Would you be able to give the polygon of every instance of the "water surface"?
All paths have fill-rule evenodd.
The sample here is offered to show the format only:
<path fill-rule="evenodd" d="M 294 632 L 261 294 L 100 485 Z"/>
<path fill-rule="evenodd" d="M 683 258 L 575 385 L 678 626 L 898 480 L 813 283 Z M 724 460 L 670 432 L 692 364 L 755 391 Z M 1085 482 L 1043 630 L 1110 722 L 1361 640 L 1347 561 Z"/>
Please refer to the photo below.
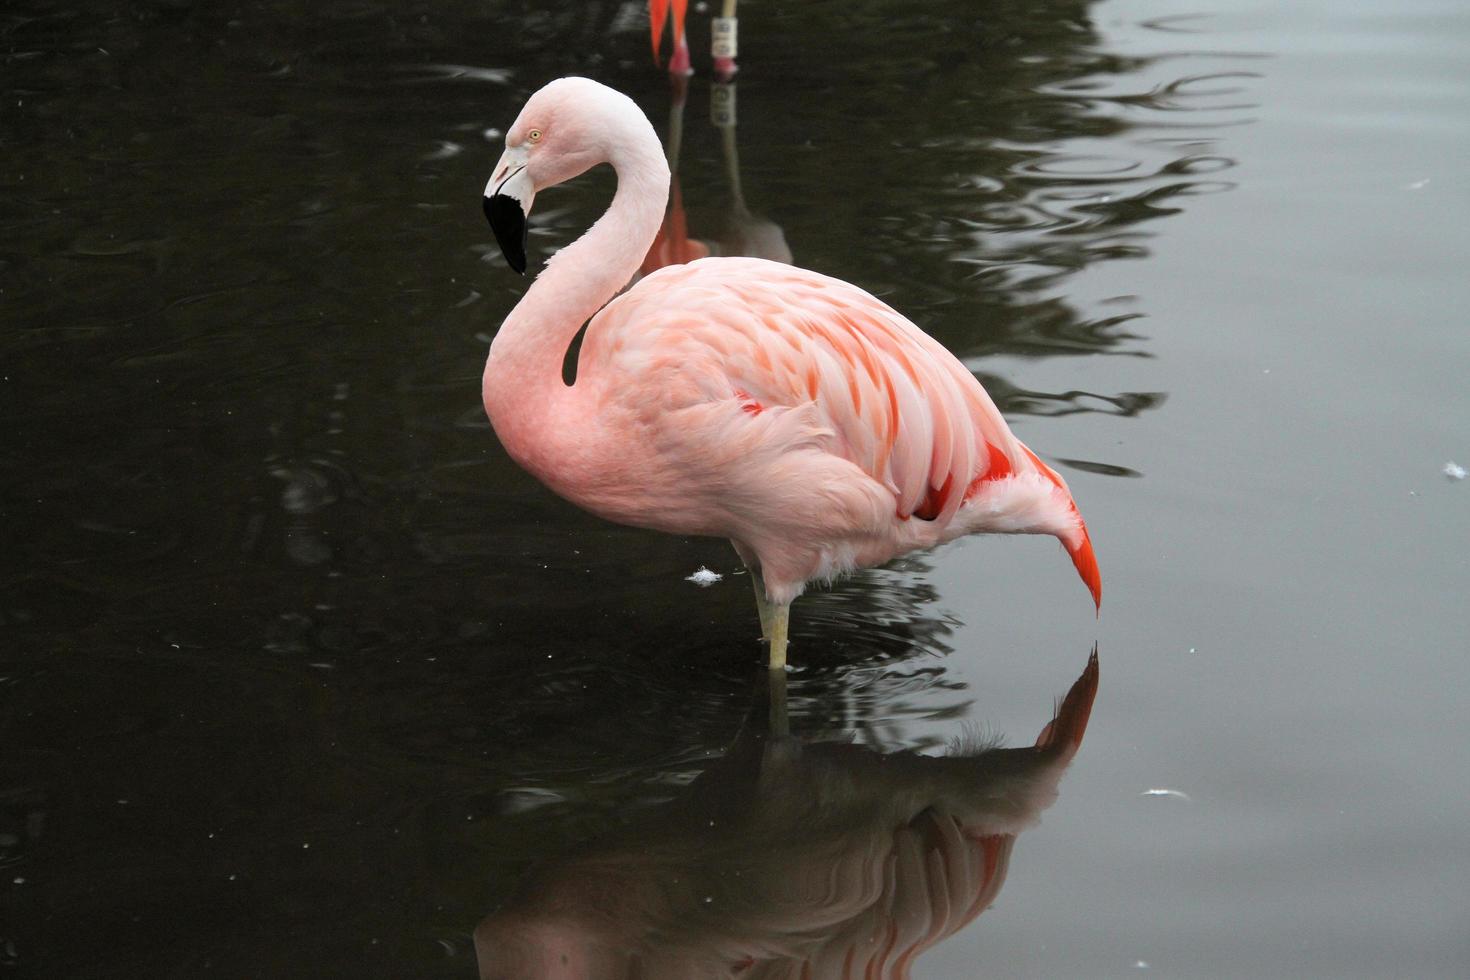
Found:
<path fill-rule="evenodd" d="M 352 976 L 474 977 L 474 928 L 539 875 L 648 825 L 698 786 L 719 784 L 751 715 L 760 654 L 749 587 L 727 545 L 607 526 L 556 499 L 507 460 L 478 407 L 487 340 L 526 286 L 499 259 L 477 202 L 503 132 L 529 93 L 558 74 L 587 73 L 632 94 L 666 136 L 680 117 L 678 182 L 690 239 L 727 253 L 786 249 L 794 262 L 868 287 L 940 339 L 983 379 L 1019 435 L 1063 471 L 1092 527 L 1106 587 L 1099 620 L 1057 547 L 1039 539 L 969 540 L 860 575 L 796 606 L 787 724 L 800 743 L 938 757 L 987 732 L 1026 747 L 1098 643 L 1102 676 L 1086 739 L 1039 824 L 1017 836 L 994 905 L 917 960 L 914 976 L 1463 976 L 1470 967 L 1465 694 L 1470 690 L 1470 485 L 1442 475 L 1447 460 L 1470 466 L 1464 159 L 1470 158 L 1470 16 L 1455 2 L 1168 5 L 1153 1 L 973 3 L 834 2 L 741 5 L 742 69 L 732 96 L 711 84 L 695 15 L 696 75 L 678 117 L 635 4 L 428 4 L 12 6 L 1 15 L 0 412 L 0 972 L 39 977 Z M 612 179 L 597 173 L 537 201 L 532 262 L 575 237 L 605 207 Z M 702 565 L 725 575 L 707 590 L 684 579 Z"/>

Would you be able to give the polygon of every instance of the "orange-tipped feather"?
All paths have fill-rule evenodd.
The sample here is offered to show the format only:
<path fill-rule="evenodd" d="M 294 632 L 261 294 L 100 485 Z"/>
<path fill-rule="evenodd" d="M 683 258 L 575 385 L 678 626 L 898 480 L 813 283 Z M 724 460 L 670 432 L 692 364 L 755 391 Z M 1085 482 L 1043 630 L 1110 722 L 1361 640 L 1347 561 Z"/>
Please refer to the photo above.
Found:
<path fill-rule="evenodd" d="M 1100 573 L 1088 532 L 1084 524 L 1081 529 L 1081 539 L 1075 548 L 1068 545 L 1067 549 L 1080 576 L 1089 589 L 1094 599 L 1096 609 L 1100 612 L 1101 586 Z"/>
<path fill-rule="evenodd" d="M 1073 503 L 1070 507 L 1072 515 L 1076 517 L 1081 539 L 1074 545 L 1069 542 L 1065 534 L 1058 534 L 1059 539 L 1070 555 L 1079 574 L 1094 598 L 1095 608 L 1100 614 L 1101 585 L 1100 573 L 1086 526 Z M 1070 492 L 1061 477 L 1041 460 L 1035 453 L 1023 444 L 1017 443 L 1032 463 L 1055 485 L 1070 496 Z M 997 454 L 992 446 L 992 462 Z M 989 473 L 982 478 L 989 479 Z"/>

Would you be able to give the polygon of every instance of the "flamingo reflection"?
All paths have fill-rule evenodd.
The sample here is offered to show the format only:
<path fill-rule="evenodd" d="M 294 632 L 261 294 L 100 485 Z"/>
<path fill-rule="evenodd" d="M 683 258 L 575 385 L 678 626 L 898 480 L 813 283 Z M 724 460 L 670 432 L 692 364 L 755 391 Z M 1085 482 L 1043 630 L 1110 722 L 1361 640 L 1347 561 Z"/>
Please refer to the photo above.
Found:
<path fill-rule="evenodd" d="M 687 215 L 683 203 L 679 166 L 682 146 L 688 83 L 682 76 L 671 78 L 671 105 L 665 149 L 671 172 L 670 199 L 665 219 L 639 270 L 640 277 L 665 266 L 686 263 L 709 255 L 757 257 L 790 264 L 793 257 L 780 226 L 749 209 L 743 192 L 737 142 L 736 86 L 732 83 L 716 83 L 711 88 L 711 122 L 721 135 L 723 157 L 730 197 L 723 228 L 709 238 L 693 238 L 689 236 Z"/>
<path fill-rule="evenodd" d="M 730 750 L 679 795 L 636 825 L 585 845 L 532 871 L 506 906 L 483 920 L 475 933 L 481 980 L 520 978 L 590 978 L 615 980 L 907 978 L 916 956 L 962 928 L 992 904 L 1004 881 L 1015 837 L 1055 801 L 1062 773 L 1080 746 L 1098 685 L 1096 651 L 1033 746 L 1020 749 L 964 743 L 942 758 L 902 752 L 884 754 L 851 743 L 804 743 L 787 732 L 784 675 L 771 673 L 768 704 L 754 712 Z"/>

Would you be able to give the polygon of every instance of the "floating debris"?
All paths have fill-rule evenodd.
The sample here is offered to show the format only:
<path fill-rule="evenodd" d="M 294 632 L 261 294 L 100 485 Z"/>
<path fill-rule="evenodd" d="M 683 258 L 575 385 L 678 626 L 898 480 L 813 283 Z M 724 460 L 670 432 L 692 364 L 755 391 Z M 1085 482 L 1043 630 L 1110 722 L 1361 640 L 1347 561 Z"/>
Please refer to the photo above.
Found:
<path fill-rule="evenodd" d="M 1175 798 L 1192 803 L 1192 798 L 1187 794 L 1181 791 L 1167 788 L 1151 788 L 1140 793 L 1140 796 L 1149 797 L 1160 797 Z"/>
<path fill-rule="evenodd" d="M 1447 461 L 1441 471 L 1448 477 L 1455 480 L 1462 480 L 1466 478 L 1468 470 L 1453 461 Z"/>
<path fill-rule="evenodd" d="M 716 573 L 704 566 L 700 566 L 694 573 L 689 576 L 685 577 L 685 581 L 690 581 L 701 587 L 708 587 L 721 580 L 723 575 Z"/>
<path fill-rule="evenodd" d="M 508 816 L 524 813 L 541 807 L 565 802 L 567 797 L 553 790 L 537 787 L 520 787 L 503 791 L 499 794 L 498 805 L 500 814 Z"/>

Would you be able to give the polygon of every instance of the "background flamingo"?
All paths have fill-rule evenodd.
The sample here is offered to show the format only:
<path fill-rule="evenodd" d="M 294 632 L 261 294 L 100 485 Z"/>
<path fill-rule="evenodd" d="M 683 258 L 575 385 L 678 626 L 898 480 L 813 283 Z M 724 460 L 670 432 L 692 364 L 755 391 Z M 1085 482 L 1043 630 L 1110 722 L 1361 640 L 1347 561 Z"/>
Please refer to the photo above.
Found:
<path fill-rule="evenodd" d="M 586 78 L 554 80 L 531 97 L 506 136 L 506 150 L 485 190 L 484 210 L 510 265 L 525 270 L 526 220 L 536 193 L 609 161 L 619 184 L 609 209 L 582 237 L 559 252 L 505 320 L 491 346 L 481 385 L 486 412 L 509 455 L 560 495 L 607 519 L 675 533 L 729 537 L 751 573 L 772 669 L 785 666 L 789 605 L 808 584 L 974 532 L 1045 533 L 1059 538 L 1097 603 L 1101 584 L 1088 533 L 1063 480 L 1015 437 L 975 377 L 940 344 L 879 300 L 850 284 L 795 267 L 753 258 L 709 258 L 660 270 L 612 300 L 637 270 L 662 221 L 671 176 L 653 127 L 631 99 Z M 562 382 L 562 358 L 585 322 L 575 384 Z"/>
<path fill-rule="evenodd" d="M 904 980 L 920 953 L 958 931 L 993 904 L 1005 880 L 1016 837 L 1057 799 L 1059 781 L 1082 742 L 1099 682 L 1096 653 L 1031 747 L 1007 749 L 968 741 L 939 758 L 906 751 L 884 754 L 847 742 L 804 743 L 783 731 L 785 674 L 770 673 L 769 724 L 758 707 L 729 750 L 674 799 L 631 825 L 533 869 L 503 908 L 484 919 L 474 933 L 481 980 L 740 978 L 744 980 Z"/>
<path fill-rule="evenodd" d="M 668 69 L 671 75 L 686 76 L 692 73 L 692 69 L 685 28 L 687 5 L 687 0 L 649 0 L 649 13 L 652 45 L 655 63 L 659 63 L 664 28 L 672 13 L 673 46 Z"/>
<path fill-rule="evenodd" d="M 649 18 L 655 63 L 659 63 L 664 28 L 672 13 L 673 48 L 669 65 L 669 74 L 683 77 L 692 73 L 691 61 L 685 31 L 687 0 L 649 0 Z M 711 28 L 711 50 L 716 78 L 729 79 L 737 71 L 738 38 L 736 12 L 737 0 L 723 0 L 721 16 L 713 18 Z"/>

